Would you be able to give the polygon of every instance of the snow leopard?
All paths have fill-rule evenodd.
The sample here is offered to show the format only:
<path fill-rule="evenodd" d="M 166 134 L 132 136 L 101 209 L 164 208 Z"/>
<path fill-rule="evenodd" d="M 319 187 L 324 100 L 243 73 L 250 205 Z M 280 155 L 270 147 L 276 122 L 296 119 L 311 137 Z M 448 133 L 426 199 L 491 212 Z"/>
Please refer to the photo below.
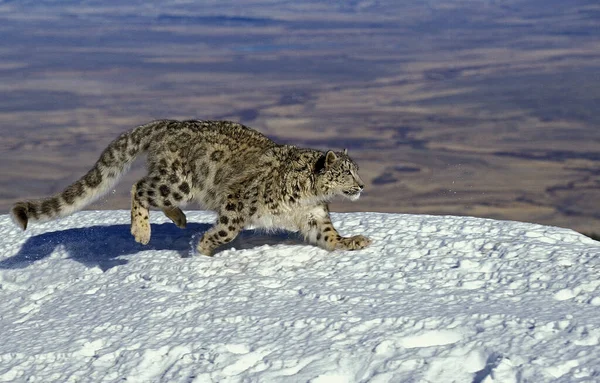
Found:
<path fill-rule="evenodd" d="M 196 120 L 158 120 L 134 128 L 120 135 L 106 147 L 91 170 L 61 192 L 48 198 L 16 202 L 10 212 L 15 223 L 25 231 L 29 222 L 41 222 L 63 217 L 80 210 L 109 191 L 140 154 L 146 153 L 147 174 L 133 185 L 131 192 L 131 233 L 137 243 L 148 244 L 151 236 L 149 208 L 159 209 L 180 228 L 185 228 L 187 220 L 181 208 L 192 202 L 217 213 L 216 223 L 199 238 L 196 249 L 198 253 L 210 256 L 219 247 L 233 240 L 244 228 L 251 227 L 270 230 L 281 229 L 300 233 L 307 242 L 327 250 L 358 250 L 366 247 L 373 241 L 362 234 L 344 238 L 334 227 L 330 217 L 329 204 L 334 197 L 340 196 L 355 200 L 359 198 L 365 185 L 358 173 L 358 166 L 349 156 L 347 151 L 323 151 L 276 143 L 258 131 L 235 122 Z"/>

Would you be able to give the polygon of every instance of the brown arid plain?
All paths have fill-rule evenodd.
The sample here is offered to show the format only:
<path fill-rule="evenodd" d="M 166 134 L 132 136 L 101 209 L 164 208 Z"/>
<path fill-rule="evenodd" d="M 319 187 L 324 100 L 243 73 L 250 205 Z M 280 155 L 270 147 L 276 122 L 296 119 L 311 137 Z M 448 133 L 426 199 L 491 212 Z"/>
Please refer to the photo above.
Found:
<path fill-rule="evenodd" d="M 105 146 L 122 131 L 154 119 L 229 119 L 246 124 L 283 143 L 323 149 L 347 149 L 359 164 L 368 188 L 359 202 L 334 202 L 332 210 L 472 216 L 523 221 L 566 227 L 585 233 L 600 232 L 600 4 L 596 1 L 388 1 L 330 2 L 245 2 L 243 7 L 227 1 L 192 5 L 181 1 L 152 6 L 140 1 L 123 5 L 111 0 L 97 6 L 35 1 L 0 3 L 0 209 L 6 211 L 19 198 L 36 198 L 58 192 L 89 170 Z M 92 209 L 128 209 L 130 185 L 144 172 L 142 159 L 111 193 L 88 208 Z"/>

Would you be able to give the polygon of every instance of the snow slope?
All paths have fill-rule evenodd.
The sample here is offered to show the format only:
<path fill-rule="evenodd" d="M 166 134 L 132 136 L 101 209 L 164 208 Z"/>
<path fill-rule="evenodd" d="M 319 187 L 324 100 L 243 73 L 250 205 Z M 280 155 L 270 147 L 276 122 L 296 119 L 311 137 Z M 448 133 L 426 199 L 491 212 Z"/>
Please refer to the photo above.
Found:
<path fill-rule="evenodd" d="M 63 382 L 361 382 L 600 382 L 600 244 L 570 230 L 528 224 L 469 218 L 374 214 L 336 214 L 332 217 L 343 234 L 365 234 L 376 240 L 370 248 L 357 252 L 328 252 L 303 244 L 292 234 L 269 235 L 247 231 L 231 246 L 212 257 L 187 257 L 191 244 L 215 217 L 209 212 L 188 212 L 189 229 L 180 230 L 159 214 L 153 213 L 153 238 L 147 247 L 136 244 L 128 233 L 128 211 L 109 212 L 83 212 L 59 221 L 34 226 L 21 233 L 6 215 L 0 217 L 0 381 Z"/>

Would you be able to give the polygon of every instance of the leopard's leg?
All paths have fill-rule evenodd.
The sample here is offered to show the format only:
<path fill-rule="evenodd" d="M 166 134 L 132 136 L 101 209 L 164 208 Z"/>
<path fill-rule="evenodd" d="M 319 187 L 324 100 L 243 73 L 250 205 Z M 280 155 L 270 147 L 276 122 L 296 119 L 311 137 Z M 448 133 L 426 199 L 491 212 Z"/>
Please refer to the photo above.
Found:
<path fill-rule="evenodd" d="M 235 200 L 229 199 L 220 210 L 216 224 L 204 233 L 197 246 L 197 251 L 201 254 L 211 256 L 215 249 L 235 239 L 244 227 L 245 223 L 242 212 L 243 205 Z"/>
<path fill-rule="evenodd" d="M 134 184 L 131 190 L 131 233 L 134 237 L 135 241 L 144 245 L 149 242 L 151 235 L 151 229 L 149 221 L 149 217 L 148 202 L 140 197 L 141 190 L 137 190 L 139 186 L 142 186 L 143 180 L 140 180 L 138 183 Z"/>
<path fill-rule="evenodd" d="M 186 227 L 187 222 L 186 217 L 182 210 L 180 208 L 176 207 L 172 207 L 168 208 L 163 208 L 162 210 L 164 214 L 180 228 L 183 229 Z"/>
<path fill-rule="evenodd" d="M 300 230 L 307 241 L 327 250 L 331 251 L 336 249 L 345 250 L 359 250 L 365 248 L 373 242 L 364 235 L 358 235 L 350 237 L 344 237 L 340 235 L 332 224 L 327 205 L 319 205 L 309 211 L 305 221 L 300 224 Z"/>
<path fill-rule="evenodd" d="M 159 208 L 179 227 L 183 228 L 186 224 L 186 218 L 184 214 L 177 206 L 185 201 L 189 201 L 190 197 L 190 191 L 186 181 L 178 178 L 175 174 L 167 174 L 154 173 L 143 178 L 135 184 L 132 188 L 131 228 L 131 232 L 137 242 L 144 244 L 149 242 L 151 234 L 151 229 L 149 221 L 149 207 L 154 207 Z"/>

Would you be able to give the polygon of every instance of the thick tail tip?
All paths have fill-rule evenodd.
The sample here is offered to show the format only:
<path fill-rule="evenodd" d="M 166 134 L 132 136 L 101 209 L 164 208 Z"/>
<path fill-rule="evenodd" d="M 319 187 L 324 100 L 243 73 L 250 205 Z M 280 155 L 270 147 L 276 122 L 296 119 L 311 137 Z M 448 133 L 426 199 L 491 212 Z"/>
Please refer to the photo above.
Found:
<path fill-rule="evenodd" d="M 27 206 L 27 202 L 17 202 L 11 210 L 11 216 L 16 225 L 20 226 L 24 231 L 27 227 L 28 221 Z"/>

